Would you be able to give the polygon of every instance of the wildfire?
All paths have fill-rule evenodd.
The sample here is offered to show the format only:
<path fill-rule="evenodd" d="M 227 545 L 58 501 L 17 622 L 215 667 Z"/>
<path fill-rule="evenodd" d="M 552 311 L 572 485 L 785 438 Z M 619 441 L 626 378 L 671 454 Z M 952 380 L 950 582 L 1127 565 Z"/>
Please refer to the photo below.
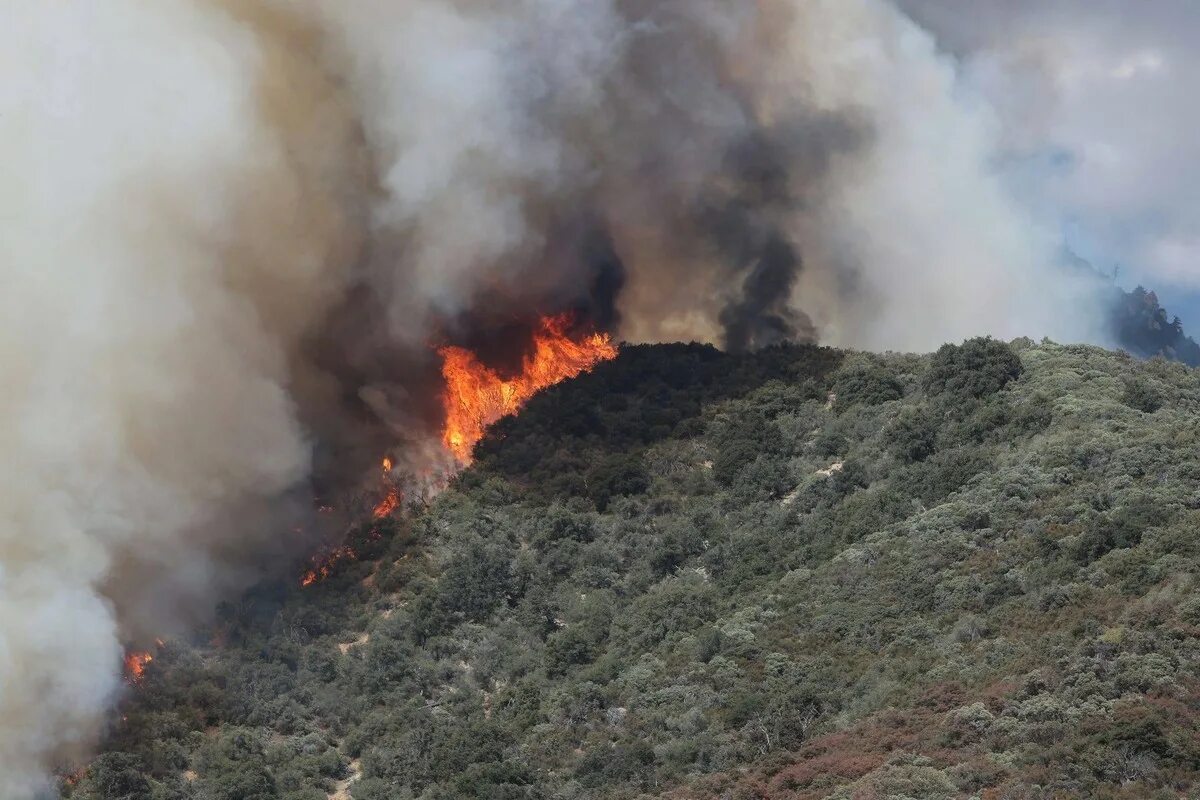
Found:
<path fill-rule="evenodd" d="M 488 426 L 505 416 L 516 412 L 536 393 L 555 384 L 590 370 L 599 363 L 617 357 L 617 347 L 608 334 L 596 333 L 574 340 L 568 333 L 571 323 L 569 314 L 544 318 L 534 336 L 533 352 L 524 359 L 521 373 L 507 381 L 478 360 L 474 353 L 460 347 L 444 346 L 438 351 L 443 360 L 442 373 L 446 386 L 443 399 L 446 417 L 442 441 L 461 463 L 469 465 L 474 446 L 483 436 Z"/>
<path fill-rule="evenodd" d="M 144 677 L 145 668 L 155 659 L 151 653 L 144 651 L 135 651 L 127 654 L 124 660 L 124 664 L 126 677 L 129 682 L 135 684 L 140 684 Z"/>

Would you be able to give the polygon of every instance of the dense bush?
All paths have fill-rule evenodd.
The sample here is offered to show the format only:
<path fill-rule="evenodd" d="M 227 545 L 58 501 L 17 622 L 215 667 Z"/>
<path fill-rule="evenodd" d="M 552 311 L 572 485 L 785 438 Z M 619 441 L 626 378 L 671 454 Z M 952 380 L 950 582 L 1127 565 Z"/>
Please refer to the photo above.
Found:
<path fill-rule="evenodd" d="M 836 407 L 841 410 L 857 405 L 875 405 L 902 397 L 904 388 L 897 375 L 877 359 L 861 357 L 844 364 L 833 377 L 832 391 L 836 399 Z"/>
<path fill-rule="evenodd" d="M 1161 393 L 1145 378 L 1138 377 L 1125 380 L 1125 390 L 1122 397 L 1123 402 L 1130 407 L 1145 413 L 1153 413 L 1163 406 L 1164 399 Z"/>
<path fill-rule="evenodd" d="M 967 339 L 962 345 L 945 344 L 932 356 L 925 386 L 933 394 L 947 394 L 955 398 L 982 398 L 1000 391 L 1010 382 L 1019 378 L 1023 370 L 1021 360 L 1010 345 L 988 338 Z"/>

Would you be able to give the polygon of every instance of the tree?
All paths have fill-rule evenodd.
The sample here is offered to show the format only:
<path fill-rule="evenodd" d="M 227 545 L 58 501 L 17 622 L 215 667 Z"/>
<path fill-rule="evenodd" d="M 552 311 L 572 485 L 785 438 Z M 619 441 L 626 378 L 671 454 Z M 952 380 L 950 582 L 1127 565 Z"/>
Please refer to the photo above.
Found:
<path fill-rule="evenodd" d="M 143 774 L 144 766 L 140 758 L 128 753 L 114 752 L 101 755 L 91 766 L 88 773 L 88 782 L 93 796 L 99 800 L 146 800 L 150 792 L 150 783 Z"/>

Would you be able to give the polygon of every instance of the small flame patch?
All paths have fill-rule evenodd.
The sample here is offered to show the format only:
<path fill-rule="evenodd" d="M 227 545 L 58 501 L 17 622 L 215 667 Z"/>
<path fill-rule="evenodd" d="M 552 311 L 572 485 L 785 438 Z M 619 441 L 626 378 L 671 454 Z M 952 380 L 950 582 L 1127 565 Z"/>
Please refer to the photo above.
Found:
<path fill-rule="evenodd" d="M 335 549 L 322 556 L 313 557 L 313 566 L 305 572 L 301 579 L 301 587 L 308 587 L 329 577 L 339 562 L 357 557 L 355 551 L 346 545 Z"/>
<path fill-rule="evenodd" d="M 147 651 L 136 651 L 128 653 L 125 657 L 124 662 L 126 679 L 132 684 L 137 685 L 142 683 L 147 666 L 154 660 L 153 655 Z"/>

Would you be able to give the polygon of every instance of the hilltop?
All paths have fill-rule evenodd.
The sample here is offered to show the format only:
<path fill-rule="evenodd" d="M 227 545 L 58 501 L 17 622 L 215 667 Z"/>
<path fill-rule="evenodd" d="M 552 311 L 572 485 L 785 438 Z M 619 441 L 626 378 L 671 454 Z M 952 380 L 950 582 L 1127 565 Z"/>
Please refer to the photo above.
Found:
<path fill-rule="evenodd" d="M 1094 347 L 976 339 L 926 355 L 876 355 L 794 345 L 734 356 L 696 345 L 624 347 L 618 359 L 536 396 L 523 412 L 496 425 L 476 451 L 476 462 L 430 505 L 358 526 L 350 537 L 359 559 L 338 562 L 326 579 L 304 588 L 290 575 L 222 606 L 214 630 L 162 647 L 127 700 L 103 754 L 63 795 L 75 798 L 194 798 L 206 800 L 456 798 L 922 798 L 1177 797 L 1200 788 L 1199 599 L 1193 590 L 1200 557 L 1200 371 L 1161 359 L 1145 362 Z"/>

